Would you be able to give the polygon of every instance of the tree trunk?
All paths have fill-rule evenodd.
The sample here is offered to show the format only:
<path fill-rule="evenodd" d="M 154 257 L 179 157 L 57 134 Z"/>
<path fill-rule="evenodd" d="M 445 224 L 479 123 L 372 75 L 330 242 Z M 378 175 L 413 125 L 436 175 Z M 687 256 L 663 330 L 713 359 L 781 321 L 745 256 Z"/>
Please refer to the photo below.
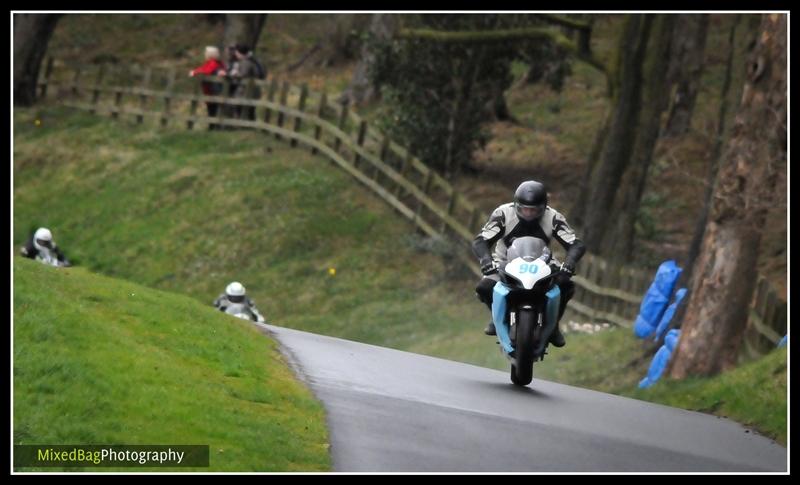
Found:
<path fill-rule="evenodd" d="M 587 163 L 587 167 L 583 176 L 577 198 L 571 210 L 570 219 L 577 228 L 583 229 L 591 185 L 591 176 L 603 151 L 608 135 L 609 129 L 613 116 L 613 112 L 609 112 L 604 118 L 603 124 L 596 134 L 595 138 Z"/>
<path fill-rule="evenodd" d="M 487 115 L 487 119 L 490 121 L 507 121 L 516 123 L 517 121 L 513 116 L 508 108 L 504 93 L 503 84 L 498 82 L 492 84 L 491 89 L 492 93 L 491 98 L 488 102 L 485 108 Z"/>
<path fill-rule="evenodd" d="M 666 75 L 669 61 L 671 57 L 671 42 L 675 19 L 674 15 L 658 15 L 653 21 L 652 32 L 643 66 L 643 84 L 642 99 L 639 117 L 640 121 L 636 134 L 632 155 L 616 192 L 611 210 L 612 218 L 605 223 L 611 227 L 605 233 L 600 253 L 615 261 L 623 261 L 629 258 L 632 253 L 635 234 L 635 225 L 655 147 L 659 137 L 662 114 L 668 106 L 669 83 Z"/>
<path fill-rule="evenodd" d="M 687 133 L 690 127 L 692 113 L 694 108 L 704 64 L 704 56 L 706 40 L 709 23 L 709 15 L 688 14 L 676 16 L 677 23 L 675 27 L 672 43 L 672 49 L 673 55 L 671 59 L 670 71 L 667 75 L 670 83 L 676 85 L 672 98 L 664 136 L 678 136 Z"/>
<path fill-rule="evenodd" d="M 721 165 L 719 177 L 714 191 L 711 211 L 697 266 L 698 273 L 692 288 L 693 297 L 687 310 L 681 336 L 670 371 L 672 378 L 682 379 L 690 375 L 710 376 L 735 366 L 748 316 L 748 312 L 756 280 L 758 254 L 764 220 L 773 198 L 777 176 L 776 165 L 785 160 L 787 145 L 787 17 L 780 14 L 763 15 L 759 38 L 748 58 L 746 80 L 737 114 Z"/>
<path fill-rule="evenodd" d="M 13 106 L 30 106 L 36 101 L 36 90 L 40 66 L 47 49 L 48 44 L 61 14 L 14 14 L 13 18 L 14 38 L 13 95 Z"/>
<path fill-rule="evenodd" d="M 714 183 L 717 177 L 725 131 L 727 123 L 727 114 L 729 105 L 728 94 L 731 83 L 735 45 L 735 32 L 740 20 L 740 15 L 736 14 L 730 28 L 728 39 L 729 48 L 724 79 L 720 95 L 720 103 L 716 136 L 712 152 L 709 170 L 706 180 L 707 182 L 702 212 L 697 222 L 685 265 L 684 281 L 690 281 L 693 273 L 693 267 L 698 255 L 703 238 L 708 218 L 708 214 L 710 209 Z"/>
<path fill-rule="evenodd" d="M 380 96 L 379 86 L 371 82 L 369 75 L 371 66 L 375 63 L 375 54 L 368 42 L 362 45 L 360 58 L 355 70 L 350 84 L 343 94 L 341 100 L 356 105 L 368 103 L 376 99 Z M 397 30 L 398 20 L 396 15 L 388 14 L 373 14 L 369 29 L 370 38 L 375 40 L 386 41 L 392 38 Z"/>
<path fill-rule="evenodd" d="M 590 176 L 591 184 L 587 201 L 583 227 L 583 238 L 588 248 L 594 251 L 601 247 L 608 224 L 609 211 L 619 187 L 620 180 L 630 161 L 635 143 L 641 108 L 642 76 L 642 66 L 654 16 L 633 14 L 627 18 L 622 33 L 618 50 L 617 65 L 612 76 L 615 87 L 612 102 L 611 120 L 599 163 L 594 167 Z"/>
<path fill-rule="evenodd" d="M 251 48 L 254 52 L 264 25 L 268 14 L 225 14 L 225 24 L 223 36 L 223 46 L 227 47 L 236 44 L 243 44 Z"/>

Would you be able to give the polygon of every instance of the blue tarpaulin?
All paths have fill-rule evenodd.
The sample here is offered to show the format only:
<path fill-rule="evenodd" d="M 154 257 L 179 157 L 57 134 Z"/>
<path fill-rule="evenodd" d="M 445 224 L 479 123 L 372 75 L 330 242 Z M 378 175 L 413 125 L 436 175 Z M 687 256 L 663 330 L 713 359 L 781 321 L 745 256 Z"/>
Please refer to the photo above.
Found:
<path fill-rule="evenodd" d="M 640 307 L 640 312 L 634 325 L 634 331 L 637 337 L 642 338 L 647 338 L 653 335 L 666 309 L 676 282 L 682 273 L 682 269 L 678 267 L 674 260 L 668 260 L 660 265 L 653 282 L 645 295 Z"/>
<path fill-rule="evenodd" d="M 664 313 L 656 329 L 656 334 L 655 341 L 659 340 L 667 329 L 675 313 L 677 308 L 680 304 L 688 290 L 686 288 L 682 288 L 676 291 L 674 301 L 669 306 Z"/>
<path fill-rule="evenodd" d="M 681 331 L 677 329 L 671 329 L 665 338 L 665 342 L 657 352 L 654 357 L 649 368 L 647 376 L 639 382 L 639 388 L 647 388 L 653 385 L 661 376 L 666 368 L 672 353 L 677 345 Z"/>

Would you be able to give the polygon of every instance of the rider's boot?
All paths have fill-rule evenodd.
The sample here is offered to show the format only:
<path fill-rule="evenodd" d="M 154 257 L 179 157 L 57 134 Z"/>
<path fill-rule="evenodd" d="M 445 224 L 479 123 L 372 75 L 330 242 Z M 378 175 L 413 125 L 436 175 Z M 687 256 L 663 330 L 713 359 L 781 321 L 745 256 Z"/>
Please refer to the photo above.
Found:
<path fill-rule="evenodd" d="M 490 321 L 487 326 L 484 330 L 485 335 L 496 335 L 496 330 L 493 321 Z"/>
<path fill-rule="evenodd" d="M 562 334 L 558 325 L 557 324 L 550 336 L 549 343 L 556 347 L 562 347 L 566 344 L 563 334 Z"/>

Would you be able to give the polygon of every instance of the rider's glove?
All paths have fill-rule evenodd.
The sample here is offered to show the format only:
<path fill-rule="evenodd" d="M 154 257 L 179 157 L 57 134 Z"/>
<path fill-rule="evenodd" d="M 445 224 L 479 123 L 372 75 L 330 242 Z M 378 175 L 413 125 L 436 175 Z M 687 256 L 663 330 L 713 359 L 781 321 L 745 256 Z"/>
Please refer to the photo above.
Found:
<path fill-rule="evenodd" d="M 561 264 L 560 268 L 559 268 L 562 273 L 565 273 L 571 276 L 575 274 L 575 269 L 573 265 L 569 263 L 565 262 Z"/>
<path fill-rule="evenodd" d="M 493 260 L 489 260 L 481 265 L 481 271 L 483 275 L 487 276 L 492 274 L 497 273 L 498 269 L 496 265 Z"/>
<path fill-rule="evenodd" d="M 575 273 L 574 267 L 570 264 L 565 262 L 561 264 L 559 268 L 559 272 L 556 276 L 556 284 L 562 285 L 570 280 L 570 279 Z"/>

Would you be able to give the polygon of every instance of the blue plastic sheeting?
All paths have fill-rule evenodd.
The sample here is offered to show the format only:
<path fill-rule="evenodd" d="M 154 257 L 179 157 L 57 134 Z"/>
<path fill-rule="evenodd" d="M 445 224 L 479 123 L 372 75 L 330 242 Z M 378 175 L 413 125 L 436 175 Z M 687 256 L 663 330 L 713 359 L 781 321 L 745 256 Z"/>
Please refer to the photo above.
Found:
<path fill-rule="evenodd" d="M 777 346 L 779 348 L 784 347 L 787 345 L 788 339 L 787 340 L 788 335 L 787 333 L 778 343 Z"/>
<path fill-rule="evenodd" d="M 648 388 L 658 381 L 666 368 L 672 353 L 677 345 L 681 331 L 677 329 L 672 329 L 667 334 L 664 345 L 661 346 L 653 358 L 646 377 L 640 381 L 638 388 Z"/>
<path fill-rule="evenodd" d="M 636 336 L 640 338 L 648 338 L 654 334 L 663 314 L 667 307 L 671 295 L 677 280 L 682 272 L 682 269 L 678 267 L 674 260 L 668 260 L 660 265 L 653 282 L 645 295 L 641 305 L 639 314 L 634 325 L 634 331 Z"/>
<path fill-rule="evenodd" d="M 492 316 L 498 339 L 506 353 L 510 354 L 513 350 L 508 332 L 509 327 L 506 321 L 506 297 L 510 291 L 502 282 L 498 282 L 494 287 L 493 293 L 492 310 Z"/>
<path fill-rule="evenodd" d="M 678 289 L 675 294 L 675 298 L 664 313 L 656 329 L 655 341 L 658 341 L 662 337 L 674 315 L 677 308 L 680 304 L 688 290 L 685 288 Z"/>
<path fill-rule="evenodd" d="M 558 317 L 561 295 L 560 288 L 558 285 L 554 285 L 546 294 L 547 299 L 546 308 L 546 325 L 544 331 L 544 335 L 550 335 L 558 323 Z M 548 340 L 542 340 L 536 350 L 536 355 L 542 355 L 546 346 L 548 345 Z"/>

